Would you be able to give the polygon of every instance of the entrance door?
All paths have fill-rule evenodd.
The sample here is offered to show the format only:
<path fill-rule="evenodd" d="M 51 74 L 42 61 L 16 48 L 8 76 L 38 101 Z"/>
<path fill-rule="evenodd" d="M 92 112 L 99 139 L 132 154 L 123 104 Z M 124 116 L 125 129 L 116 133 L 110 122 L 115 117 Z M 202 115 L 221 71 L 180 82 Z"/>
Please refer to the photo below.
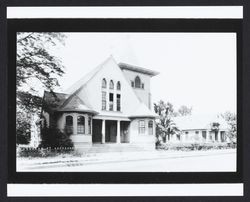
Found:
<path fill-rule="evenodd" d="M 215 141 L 218 141 L 218 132 L 215 132 Z"/>
<path fill-rule="evenodd" d="M 93 123 L 92 134 L 92 142 L 95 143 L 101 143 L 102 139 L 102 120 L 97 120 L 93 119 Z"/>
<path fill-rule="evenodd" d="M 116 142 L 117 131 L 116 130 L 116 125 L 110 125 L 110 142 Z"/>
<path fill-rule="evenodd" d="M 122 121 L 120 122 L 121 124 L 121 133 L 120 131 L 121 135 L 121 143 L 128 143 L 130 142 L 129 131 L 129 126 L 130 122 L 126 121 Z"/>
<path fill-rule="evenodd" d="M 110 142 L 114 143 L 116 142 L 117 128 L 117 123 L 116 121 L 106 120 L 106 124 L 105 137 L 105 142 Z"/>

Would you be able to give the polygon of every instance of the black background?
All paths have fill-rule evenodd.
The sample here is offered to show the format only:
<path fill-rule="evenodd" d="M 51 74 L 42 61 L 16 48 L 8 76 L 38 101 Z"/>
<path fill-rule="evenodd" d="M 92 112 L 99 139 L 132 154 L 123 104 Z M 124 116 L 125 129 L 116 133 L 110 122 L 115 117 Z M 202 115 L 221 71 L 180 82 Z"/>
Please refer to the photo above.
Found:
<path fill-rule="evenodd" d="M 223 183 L 238 182 L 242 182 L 242 147 L 241 114 L 241 88 L 242 50 L 242 37 L 241 28 L 242 20 L 225 20 L 177 19 L 86 19 L 38 19 L 34 20 L 30 19 L 24 20 L 8 20 L 8 100 L 9 127 L 8 138 L 8 179 L 9 183 L 201 183 L 205 182 L 209 183 L 218 182 Z M 212 33 L 217 32 L 236 32 L 237 34 L 237 94 L 237 111 L 238 115 L 237 140 L 237 172 L 223 172 L 206 172 L 199 173 L 197 172 L 183 173 L 149 172 L 133 173 L 129 172 L 125 173 L 109 172 L 79 172 L 65 173 L 61 172 L 55 173 L 43 172 L 16 172 L 16 147 L 15 140 L 16 134 L 15 117 L 16 113 L 15 111 L 16 105 L 15 100 L 16 86 L 15 82 L 16 76 L 16 66 L 15 62 L 16 54 L 16 32 L 28 32 L 30 31 L 51 32 L 131 32 L 208 32 Z"/>
<path fill-rule="evenodd" d="M 0 140 L 1 170 L 1 191 L 6 201 L 6 184 L 9 183 L 107 183 L 215 183 L 245 182 L 245 196 L 249 187 L 248 183 L 249 177 L 249 149 L 248 145 L 249 141 L 249 116 L 250 112 L 249 101 L 249 69 L 248 65 L 249 61 L 249 34 L 249 27 L 247 11 L 249 7 L 248 3 L 244 3 L 243 36 L 241 33 L 242 20 L 180 20 L 176 19 L 166 20 L 125 20 L 89 20 L 45 20 L 39 20 L 38 24 L 36 20 L 24 20 L 18 21 L 12 20 L 8 20 L 8 31 L 5 17 L 6 13 L 6 7 L 1 7 L 1 14 L 3 15 L 1 19 L 1 38 L 1 74 L 0 97 L 1 101 L 0 110 L 1 142 Z M 237 32 L 237 96 L 238 128 L 239 142 L 237 164 L 237 173 L 132 173 L 16 173 L 15 170 L 15 110 L 15 40 L 13 41 L 16 31 L 91 31 L 96 32 L 100 31 L 115 32 L 129 31 L 144 32 L 202 32 Z M 9 1 L 4 6 L 33 5 L 42 5 L 46 6 L 61 5 L 99 5 L 140 5 L 142 4 L 126 1 L 127 3 L 107 1 L 106 2 L 96 1 L 90 3 L 86 1 L 81 3 L 73 1 L 67 4 L 62 1 L 36 1 L 36 3 L 29 1 Z M 190 1 L 186 2 L 178 1 L 143 1 L 143 5 L 230 5 L 243 5 L 243 1 L 208 1 Z M 247 196 L 243 197 L 223 197 L 224 200 L 247 200 Z M 168 198 L 168 200 L 184 200 L 185 197 Z M 215 199 L 215 197 L 209 198 L 202 198 L 202 201 L 206 200 Z M 125 198 L 128 200 L 139 200 L 139 198 Z M 185 200 L 194 200 L 194 197 L 185 198 Z M 165 198 L 159 197 L 153 200 L 162 200 Z M 114 198 L 106 198 L 104 199 L 115 200 Z M 7 132 L 7 126 L 10 125 L 8 133 Z M 9 60 L 7 66 L 7 56 Z M 195 199 L 199 201 L 200 197 Z M 147 198 L 148 201 L 153 198 Z M 97 200 L 96 197 L 91 199 Z"/>

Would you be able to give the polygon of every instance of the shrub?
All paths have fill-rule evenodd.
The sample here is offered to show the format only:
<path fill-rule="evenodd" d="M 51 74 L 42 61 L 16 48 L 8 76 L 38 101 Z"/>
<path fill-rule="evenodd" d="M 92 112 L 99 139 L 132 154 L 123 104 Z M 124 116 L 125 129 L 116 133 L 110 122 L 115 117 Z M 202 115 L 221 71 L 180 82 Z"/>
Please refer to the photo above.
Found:
<path fill-rule="evenodd" d="M 227 143 L 166 143 L 164 144 L 160 144 L 156 146 L 156 149 L 161 150 L 169 150 L 186 151 L 202 150 L 219 149 L 224 149 L 233 148 L 237 147 Z"/>
<path fill-rule="evenodd" d="M 45 148 L 49 147 L 53 148 L 62 147 L 73 147 L 73 144 L 71 140 L 69 135 L 65 133 L 64 133 L 58 129 L 54 127 L 48 127 L 50 128 L 44 127 L 41 131 L 41 139 L 42 139 L 40 144 L 39 147 Z"/>
<path fill-rule="evenodd" d="M 31 131 L 30 130 L 31 126 L 28 119 L 26 118 L 24 113 L 18 112 L 17 111 L 16 122 L 16 143 L 19 144 L 29 144 L 30 140 L 30 135 Z"/>

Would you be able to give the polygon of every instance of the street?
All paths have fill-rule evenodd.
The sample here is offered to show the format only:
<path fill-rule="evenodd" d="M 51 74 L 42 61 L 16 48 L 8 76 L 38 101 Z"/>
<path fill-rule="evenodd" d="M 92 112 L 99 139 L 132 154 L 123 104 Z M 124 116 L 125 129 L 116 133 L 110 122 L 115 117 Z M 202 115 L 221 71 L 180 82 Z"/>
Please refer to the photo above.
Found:
<path fill-rule="evenodd" d="M 55 171 L 62 172 L 236 172 L 236 152 L 230 150 L 225 152 L 220 151 L 214 152 L 191 152 L 187 155 L 185 152 L 181 155 L 168 155 L 158 156 L 158 158 L 138 158 L 112 161 L 107 159 L 103 161 L 94 161 L 92 162 L 82 161 L 70 163 L 66 163 L 59 166 L 37 167 L 28 171 L 34 172 L 38 171 L 47 172 Z M 112 154 L 109 155 L 112 156 Z"/>

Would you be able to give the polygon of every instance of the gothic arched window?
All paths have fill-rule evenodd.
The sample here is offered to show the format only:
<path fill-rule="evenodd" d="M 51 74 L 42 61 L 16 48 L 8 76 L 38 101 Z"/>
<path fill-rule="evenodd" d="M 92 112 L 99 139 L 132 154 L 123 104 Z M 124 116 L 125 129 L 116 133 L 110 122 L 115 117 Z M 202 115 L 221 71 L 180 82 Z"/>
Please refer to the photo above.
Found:
<path fill-rule="evenodd" d="M 114 89 L 114 83 L 112 79 L 109 84 L 109 88 L 112 89 Z"/>
<path fill-rule="evenodd" d="M 121 85 L 119 81 L 117 83 L 117 90 L 121 90 Z"/>
<path fill-rule="evenodd" d="M 102 81 L 102 88 L 106 88 L 107 84 L 105 77 Z"/>
<path fill-rule="evenodd" d="M 140 76 L 136 76 L 135 81 L 135 88 L 141 88 L 141 81 L 139 77 Z"/>
<path fill-rule="evenodd" d="M 78 116 L 77 119 L 77 133 L 80 134 L 84 134 L 85 132 L 85 117 L 83 116 Z"/>
<path fill-rule="evenodd" d="M 153 121 L 151 119 L 148 123 L 149 135 L 153 135 Z"/>
<path fill-rule="evenodd" d="M 67 116 L 66 117 L 65 131 L 66 130 L 65 132 L 69 134 L 72 134 L 73 132 L 73 117 L 69 115 Z"/>

